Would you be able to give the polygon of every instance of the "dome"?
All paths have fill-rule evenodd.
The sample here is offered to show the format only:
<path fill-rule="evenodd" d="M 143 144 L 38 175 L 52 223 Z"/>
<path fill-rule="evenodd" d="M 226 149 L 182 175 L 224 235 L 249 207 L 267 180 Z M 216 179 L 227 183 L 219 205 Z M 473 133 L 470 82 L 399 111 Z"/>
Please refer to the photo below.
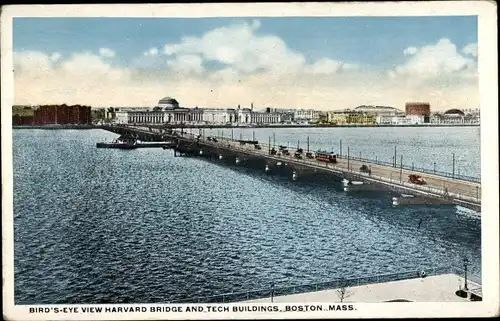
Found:
<path fill-rule="evenodd" d="M 444 112 L 444 115 L 453 116 L 463 116 L 465 115 L 464 112 L 458 109 L 451 109 Z"/>
<path fill-rule="evenodd" d="M 178 108 L 179 106 L 179 104 L 177 100 L 171 97 L 164 97 L 158 101 L 158 107 L 169 108 Z"/>

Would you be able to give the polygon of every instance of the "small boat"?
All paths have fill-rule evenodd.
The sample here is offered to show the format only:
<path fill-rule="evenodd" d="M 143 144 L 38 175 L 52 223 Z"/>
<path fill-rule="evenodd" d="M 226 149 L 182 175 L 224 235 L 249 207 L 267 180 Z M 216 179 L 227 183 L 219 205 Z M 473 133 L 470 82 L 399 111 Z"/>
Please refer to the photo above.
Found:
<path fill-rule="evenodd" d="M 114 140 L 111 142 L 100 142 L 96 144 L 97 149 L 98 148 L 105 148 L 124 149 L 133 149 L 137 148 L 137 140 L 133 138 L 128 138 L 118 137 L 120 138 Z"/>

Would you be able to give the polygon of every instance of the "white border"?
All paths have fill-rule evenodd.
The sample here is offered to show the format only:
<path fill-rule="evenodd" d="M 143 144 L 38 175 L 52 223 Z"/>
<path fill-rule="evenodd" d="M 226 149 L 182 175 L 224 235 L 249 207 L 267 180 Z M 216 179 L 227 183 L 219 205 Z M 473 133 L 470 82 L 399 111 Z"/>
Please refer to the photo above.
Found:
<path fill-rule="evenodd" d="M 498 141 L 498 74 L 496 20 L 496 3 L 484 1 L 440 1 L 442 2 L 328 3 L 206 4 L 130 5 L 60 5 L 6 6 L 2 8 L 1 25 L 1 64 L 2 68 L 1 87 L 2 199 L 3 282 L 3 308 L 4 318 L 11 320 L 42 320 L 47 319 L 58 320 L 137 319 L 197 319 L 300 318 L 425 317 L 500 316 L 499 262 Z M 213 313 L 209 314 L 195 313 L 170 314 L 144 313 L 106 314 L 29 314 L 26 306 L 14 306 L 13 261 L 13 220 L 12 207 L 13 201 L 11 105 L 13 101 L 12 17 L 53 17 L 58 16 L 75 17 L 227 17 L 304 16 L 425 16 L 430 15 L 478 15 L 478 31 L 479 87 L 481 111 L 481 165 L 482 191 L 482 245 L 483 301 L 462 303 L 410 303 L 354 304 L 357 310 L 352 312 L 286 313 Z"/>

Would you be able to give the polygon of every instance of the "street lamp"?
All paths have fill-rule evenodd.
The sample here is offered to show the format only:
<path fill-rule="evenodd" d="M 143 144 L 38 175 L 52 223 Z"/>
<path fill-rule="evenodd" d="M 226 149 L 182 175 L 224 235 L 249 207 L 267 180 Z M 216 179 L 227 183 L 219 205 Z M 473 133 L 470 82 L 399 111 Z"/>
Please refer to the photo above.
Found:
<path fill-rule="evenodd" d="M 452 153 L 452 159 L 453 157 L 452 164 L 452 177 L 454 180 L 455 176 L 455 153 Z"/>
<path fill-rule="evenodd" d="M 467 268 L 469 261 L 467 258 L 464 258 L 463 263 L 464 261 L 464 278 L 465 278 L 464 282 L 465 282 L 464 286 L 464 290 L 468 291 L 467 282 Z"/>

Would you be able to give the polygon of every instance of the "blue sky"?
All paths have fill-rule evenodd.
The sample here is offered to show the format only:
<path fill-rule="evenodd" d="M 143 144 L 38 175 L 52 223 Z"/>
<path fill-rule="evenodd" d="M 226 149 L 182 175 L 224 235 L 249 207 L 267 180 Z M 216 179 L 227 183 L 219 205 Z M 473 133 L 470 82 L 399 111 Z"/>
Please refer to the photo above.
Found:
<path fill-rule="evenodd" d="M 436 42 L 442 38 L 448 38 L 458 47 L 462 47 L 469 43 L 477 42 L 477 16 L 459 16 L 441 17 L 427 16 L 425 17 L 316 17 L 256 18 L 262 23 L 256 35 L 275 35 L 283 39 L 289 48 L 303 53 L 308 60 L 325 57 L 370 65 L 385 66 L 401 63 L 404 58 L 402 51 L 409 46 L 421 46 Z M 108 47 L 116 51 L 124 62 L 129 62 L 149 47 L 162 47 L 167 43 L 179 42 L 183 36 L 202 36 L 206 31 L 241 21 L 251 21 L 255 18 L 247 18 L 68 18 L 15 18 L 13 24 L 14 51 L 29 50 L 52 52 L 59 52 L 64 55 L 77 51 L 97 51 L 102 47 Z"/>
<path fill-rule="evenodd" d="M 185 106 L 234 106 L 254 102 L 256 106 L 289 107 L 308 107 L 320 109 L 334 109 L 351 108 L 361 104 L 389 105 L 402 108 L 406 101 L 427 101 L 439 111 L 450 107 L 477 108 L 479 103 L 477 67 L 477 16 L 365 17 L 248 17 L 226 18 L 13 18 L 13 37 L 15 96 L 16 103 L 38 104 L 59 101 L 97 106 L 153 106 L 162 96 L 173 96 Z"/>

